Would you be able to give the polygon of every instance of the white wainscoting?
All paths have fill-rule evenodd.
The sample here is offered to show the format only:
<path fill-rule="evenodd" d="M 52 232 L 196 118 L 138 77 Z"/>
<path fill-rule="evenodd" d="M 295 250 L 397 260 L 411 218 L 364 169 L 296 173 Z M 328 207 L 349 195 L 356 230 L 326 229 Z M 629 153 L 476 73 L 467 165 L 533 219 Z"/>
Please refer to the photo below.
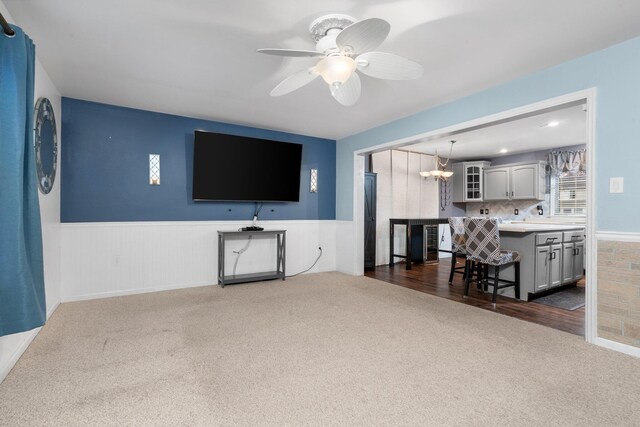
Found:
<path fill-rule="evenodd" d="M 357 266 L 360 265 L 356 260 L 356 248 L 354 240 L 354 221 L 336 221 L 336 270 L 351 275 L 358 275 Z M 363 265 L 364 261 L 363 259 L 361 264 Z M 361 244 L 364 245 L 363 241 Z"/>
<path fill-rule="evenodd" d="M 66 223 L 61 226 L 62 248 L 62 302 L 217 284 L 217 230 L 235 230 L 248 225 L 248 221 L 240 222 L 217 221 L 209 222 Z M 283 229 L 287 231 L 286 250 L 286 274 L 290 275 L 306 269 L 312 265 L 319 253 L 318 247 L 322 247 L 323 255 L 310 272 L 336 271 L 336 221 L 303 221 L 261 221 L 260 225 L 267 229 Z M 246 252 L 240 257 L 237 267 L 237 274 L 275 269 L 275 240 L 254 238 Z M 247 241 L 229 242 L 226 253 L 225 269 L 230 272 L 237 256 L 231 251 L 241 249 Z"/>

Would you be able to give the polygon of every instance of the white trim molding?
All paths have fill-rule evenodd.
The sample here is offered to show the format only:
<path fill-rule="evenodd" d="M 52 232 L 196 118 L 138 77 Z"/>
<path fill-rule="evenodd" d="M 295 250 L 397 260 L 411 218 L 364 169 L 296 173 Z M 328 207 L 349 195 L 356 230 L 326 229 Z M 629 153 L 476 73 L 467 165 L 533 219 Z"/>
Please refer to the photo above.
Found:
<path fill-rule="evenodd" d="M 640 358 L 640 348 L 607 339 L 601 337 L 597 337 L 593 343 L 597 345 L 605 348 L 623 353 L 632 356 Z"/>
<path fill-rule="evenodd" d="M 21 336 L 16 338 L 21 340 L 21 341 L 7 360 L 0 367 L 0 384 L 1 384 L 27 349 L 42 329 L 42 327 L 39 327 L 20 334 L 15 334 Z M 59 306 L 61 302 L 57 301 L 47 312 L 47 321 Z"/>
<path fill-rule="evenodd" d="M 640 233 L 634 232 L 625 232 L 603 231 L 596 231 L 596 239 L 599 241 L 605 241 L 628 242 L 640 242 Z"/>
<path fill-rule="evenodd" d="M 63 296 L 62 303 L 72 302 L 108 298 L 121 296 L 134 295 L 154 292 L 158 292 L 183 289 L 195 287 L 214 286 L 218 285 L 213 281 L 205 281 L 207 282 L 202 282 L 179 284 L 173 284 L 165 286 L 155 286 L 143 288 L 135 288 L 120 290 L 108 291 L 67 296 Z"/>

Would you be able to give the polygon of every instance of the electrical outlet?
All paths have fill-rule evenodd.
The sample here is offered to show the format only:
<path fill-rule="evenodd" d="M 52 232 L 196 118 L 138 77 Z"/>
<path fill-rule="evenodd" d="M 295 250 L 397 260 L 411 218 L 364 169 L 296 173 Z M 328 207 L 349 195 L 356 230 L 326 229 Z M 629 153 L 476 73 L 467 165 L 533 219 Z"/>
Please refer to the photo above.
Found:
<path fill-rule="evenodd" d="M 483 215 L 484 213 L 484 209 L 480 209 L 480 214 Z"/>
<path fill-rule="evenodd" d="M 518 215 L 519 214 L 519 210 L 518 209 L 514 209 L 514 215 Z"/>

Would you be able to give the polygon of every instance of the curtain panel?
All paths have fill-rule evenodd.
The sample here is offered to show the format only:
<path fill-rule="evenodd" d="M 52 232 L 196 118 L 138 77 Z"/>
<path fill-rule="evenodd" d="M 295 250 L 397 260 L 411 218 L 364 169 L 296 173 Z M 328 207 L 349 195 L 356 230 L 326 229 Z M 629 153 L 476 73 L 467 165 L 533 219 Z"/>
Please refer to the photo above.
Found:
<path fill-rule="evenodd" d="M 43 325 L 46 319 L 46 312 L 41 225 L 33 142 L 34 75 L 35 47 L 30 38 L 18 27 L 13 27 L 16 33 L 12 38 L 0 31 L 0 336 L 26 331 Z"/>
<path fill-rule="evenodd" d="M 582 150 L 568 151 L 552 151 L 548 153 L 547 158 L 548 168 L 547 170 L 549 175 L 556 176 L 584 176 L 586 173 L 586 149 L 580 149 Z"/>

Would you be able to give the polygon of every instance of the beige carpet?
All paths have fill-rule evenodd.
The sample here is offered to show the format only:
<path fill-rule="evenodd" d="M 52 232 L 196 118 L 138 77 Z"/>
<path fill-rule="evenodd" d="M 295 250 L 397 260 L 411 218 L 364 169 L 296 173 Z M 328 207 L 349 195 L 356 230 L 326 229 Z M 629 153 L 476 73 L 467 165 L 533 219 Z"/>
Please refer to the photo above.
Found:
<path fill-rule="evenodd" d="M 583 343 L 578 337 L 371 279 L 331 273 L 302 276 L 287 280 L 232 286 L 221 289 L 216 286 L 66 304 L 60 307 L 0 387 L 0 426 L 42 425 L 544 425 L 640 425 L 640 360 Z"/>

